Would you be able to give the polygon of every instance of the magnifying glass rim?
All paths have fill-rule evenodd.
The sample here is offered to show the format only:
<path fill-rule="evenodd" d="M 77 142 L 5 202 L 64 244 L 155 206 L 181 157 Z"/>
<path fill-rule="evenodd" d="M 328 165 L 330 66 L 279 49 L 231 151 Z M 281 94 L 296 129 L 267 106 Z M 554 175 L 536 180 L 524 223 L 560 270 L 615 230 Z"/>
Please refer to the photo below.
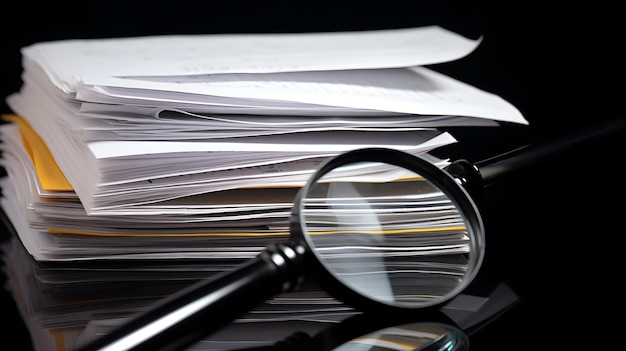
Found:
<path fill-rule="evenodd" d="M 294 240 L 300 241 L 302 245 L 306 247 L 308 266 L 316 280 L 324 289 L 345 302 L 362 310 L 385 312 L 394 311 L 397 313 L 439 306 L 457 295 L 470 284 L 480 269 L 484 256 L 485 240 L 483 223 L 477 207 L 468 192 L 450 175 L 430 162 L 418 156 L 394 149 L 382 148 L 363 148 L 346 152 L 325 160 L 298 193 L 295 200 L 291 215 L 291 233 Z M 344 284 L 330 271 L 326 269 L 322 259 L 315 250 L 315 246 L 307 233 L 305 220 L 303 216 L 303 200 L 318 180 L 331 171 L 341 166 L 358 162 L 378 162 L 393 165 L 410 170 L 422 176 L 444 192 L 457 207 L 467 223 L 470 239 L 469 271 L 464 275 L 460 284 L 440 299 L 413 306 L 401 304 L 390 304 L 368 298 Z"/>

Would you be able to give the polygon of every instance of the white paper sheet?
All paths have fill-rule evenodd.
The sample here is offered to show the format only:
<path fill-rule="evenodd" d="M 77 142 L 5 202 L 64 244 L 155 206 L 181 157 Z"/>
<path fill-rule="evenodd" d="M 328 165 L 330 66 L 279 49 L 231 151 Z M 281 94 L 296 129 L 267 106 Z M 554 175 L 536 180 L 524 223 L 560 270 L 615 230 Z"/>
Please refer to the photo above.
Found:
<path fill-rule="evenodd" d="M 479 44 L 481 40 L 472 40 L 437 26 L 373 31 L 266 34 L 178 35 L 128 38 L 81 40 L 39 43 L 23 48 L 22 53 L 25 58 L 39 62 L 44 71 L 57 86 L 66 93 L 74 92 L 74 84 L 87 75 L 106 76 L 171 76 L 228 73 L 256 73 L 404 67 L 437 63 L 456 60 L 472 52 Z"/>
<path fill-rule="evenodd" d="M 224 97 L 243 102 L 249 100 L 261 106 L 265 100 L 273 103 L 280 101 L 330 106 L 404 114 L 461 116 L 483 118 L 507 122 L 528 124 L 521 113 L 511 104 L 499 97 L 424 67 L 405 68 L 314 72 L 295 72 L 268 74 L 251 74 L 189 76 L 172 79 L 165 77 L 155 77 L 149 80 L 143 80 L 98 76 L 83 76 L 78 87 L 77 100 L 106 103 L 107 98 L 99 99 L 96 94 L 112 97 L 130 102 L 136 98 L 146 101 L 160 101 L 162 106 L 167 104 L 169 98 L 176 97 L 176 101 L 169 101 L 171 108 L 187 98 L 192 101 L 200 101 L 210 104 L 214 97 L 220 98 Z M 264 114 L 272 113 L 272 107 L 266 107 Z M 321 108 L 317 115 L 329 115 Z M 82 91 L 90 91 L 90 96 L 84 96 Z"/>

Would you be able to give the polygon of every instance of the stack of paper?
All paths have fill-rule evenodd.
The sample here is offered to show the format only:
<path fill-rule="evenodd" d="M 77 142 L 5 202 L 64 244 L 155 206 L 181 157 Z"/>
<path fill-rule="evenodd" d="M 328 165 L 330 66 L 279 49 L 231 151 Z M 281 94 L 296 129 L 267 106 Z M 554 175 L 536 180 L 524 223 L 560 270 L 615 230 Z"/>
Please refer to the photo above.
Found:
<path fill-rule="evenodd" d="M 4 118 L 8 123 L 0 126 L 2 164 L 9 176 L 0 180 L 3 193 L 1 205 L 26 251 L 40 265 L 63 262 L 77 266 L 54 275 L 53 291 L 29 289 L 32 301 L 38 293 L 52 301 L 60 291 L 71 294 L 69 301 L 99 300 L 103 282 L 122 291 L 116 300 L 138 302 L 126 296 L 129 279 L 122 278 L 138 267 L 159 285 L 172 287 L 156 295 L 166 295 L 179 287 L 178 279 L 195 280 L 176 274 L 195 270 L 190 260 L 200 260 L 206 272 L 225 271 L 258 254 L 268 243 L 288 240 L 289 216 L 295 194 L 322 161 L 345 151 L 372 146 L 393 148 L 421 156 L 442 167 L 448 162 L 429 155 L 430 151 L 457 141 L 442 127 L 461 126 L 496 126 L 502 123 L 527 124 L 520 112 L 505 100 L 441 74 L 424 66 L 459 59 L 469 54 L 480 44 L 436 26 L 419 28 L 337 33 L 214 35 L 169 36 L 61 41 L 34 44 L 23 49 L 23 88 L 6 99 L 15 114 Z M 48 328 L 113 325 L 135 310 L 118 301 L 117 308 L 107 305 L 107 315 L 96 317 L 99 304 L 80 303 L 71 309 L 51 308 L 28 314 Z M 314 287 L 305 292 L 307 304 L 324 305 L 307 311 L 288 304 L 269 313 L 258 314 L 260 321 L 294 319 L 325 324 L 354 312 L 342 304 L 337 318 L 336 301 Z M 107 275 L 89 275 L 104 268 Z"/>

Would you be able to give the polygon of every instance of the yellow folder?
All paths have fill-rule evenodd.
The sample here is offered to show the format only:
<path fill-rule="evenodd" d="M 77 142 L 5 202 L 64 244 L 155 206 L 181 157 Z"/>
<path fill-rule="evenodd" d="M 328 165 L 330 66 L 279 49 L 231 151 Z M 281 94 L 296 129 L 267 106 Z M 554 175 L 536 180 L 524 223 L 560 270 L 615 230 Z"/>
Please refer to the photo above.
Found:
<path fill-rule="evenodd" d="M 25 120 L 18 116 L 13 114 L 2 115 L 2 119 L 8 122 L 12 122 L 18 125 L 24 145 L 34 164 L 41 185 L 45 190 L 54 191 L 73 191 L 73 187 L 68 181 L 51 154 L 44 142 Z"/>

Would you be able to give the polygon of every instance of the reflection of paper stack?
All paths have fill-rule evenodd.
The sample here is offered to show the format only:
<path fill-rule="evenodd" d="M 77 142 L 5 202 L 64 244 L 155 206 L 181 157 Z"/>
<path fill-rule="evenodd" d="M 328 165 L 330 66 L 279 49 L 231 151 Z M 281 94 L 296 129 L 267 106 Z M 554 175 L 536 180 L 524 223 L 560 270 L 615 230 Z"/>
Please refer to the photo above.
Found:
<path fill-rule="evenodd" d="M 0 126 L 2 164 L 9 176 L 1 180 L 3 195 L 1 205 L 28 253 L 40 264 L 91 262 L 88 271 L 113 262 L 151 266 L 152 261 L 202 260 L 208 273 L 227 270 L 254 256 L 269 243 L 288 239 L 289 215 L 295 194 L 322 161 L 341 152 L 369 146 L 393 148 L 423 157 L 442 167 L 448 162 L 429 156 L 428 151 L 456 142 L 453 136 L 438 128 L 450 126 L 496 126 L 500 123 L 527 123 L 518 110 L 503 100 L 423 66 L 458 59 L 469 54 L 481 41 L 467 39 L 438 27 L 366 32 L 298 34 L 184 36 L 61 41 L 35 44 L 23 49 L 24 87 L 6 100 L 16 115 L 5 117 L 9 123 Z M 76 320 L 62 313 L 40 316 L 54 323 L 68 319 L 74 327 L 83 328 L 91 318 L 92 330 L 126 317 L 125 313 Z M 256 314 L 260 321 L 275 320 L 271 313 Z M 287 308 L 295 320 L 306 315 Z M 316 303 L 331 304 L 333 299 L 319 298 Z M 127 268 L 112 269 L 113 278 Z M 172 275 L 164 274 L 162 280 L 176 280 Z M 170 271 L 152 266 L 156 272 Z"/>
<path fill-rule="evenodd" d="M 8 278 L 7 287 L 20 304 L 20 308 L 29 328 L 36 350 L 73 350 L 78 343 L 86 342 L 121 325 L 136 315 L 149 309 L 162 298 L 179 290 L 200 279 L 207 279 L 224 269 L 232 269 L 232 265 L 209 264 L 202 262 L 145 261 L 135 264 L 122 261 L 96 265 L 41 265 L 32 260 L 17 239 L 13 240 L 2 247 L 4 254 L 2 258 L 5 263 L 3 269 Z M 200 341 L 193 349 L 204 350 L 224 350 L 270 344 L 297 332 L 315 333 L 356 313 L 354 309 L 341 303 L 322 291 L 313 283 L 309 283 L 296 293 L 286 293 L 274 297 L 238 319 L 232 324 Z"/>

